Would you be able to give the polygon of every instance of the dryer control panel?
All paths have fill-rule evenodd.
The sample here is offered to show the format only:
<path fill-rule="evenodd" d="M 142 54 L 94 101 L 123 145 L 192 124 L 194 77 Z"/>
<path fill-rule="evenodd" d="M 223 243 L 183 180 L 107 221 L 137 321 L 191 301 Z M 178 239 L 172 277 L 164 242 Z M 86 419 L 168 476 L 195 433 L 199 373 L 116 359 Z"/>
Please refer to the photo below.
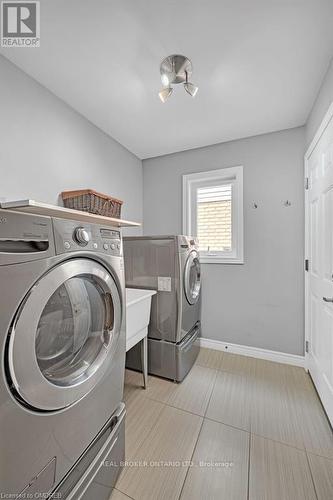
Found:
<path fill-rule="evenodd" d="M 56 251 L 57 254 L 78 251 L 82 250 L 105 254 L 112 256 L 122 256 L 122 244 L 120 230 L 101 226 L 94 224 L 87 224 L 61 219 L 53 219 L 53 223 Z"/>
<path fill-rule="evenodd" d="M 179 235 L 177 236 L 178 246 L 179 252 L 188 252 L 194 250 L 198 251 L 199 250 L 199 246 L 197 238 L 195 238 L 188 236 L 183 235 Z"/>

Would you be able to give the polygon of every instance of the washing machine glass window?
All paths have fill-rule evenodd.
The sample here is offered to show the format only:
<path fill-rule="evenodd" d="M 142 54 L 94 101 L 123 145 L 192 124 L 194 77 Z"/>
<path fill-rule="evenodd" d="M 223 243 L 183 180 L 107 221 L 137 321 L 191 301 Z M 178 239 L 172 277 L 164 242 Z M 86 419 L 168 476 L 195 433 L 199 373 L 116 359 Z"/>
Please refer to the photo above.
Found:
<path fill-rule="evenodd" d="M 69 406 L 89 393 L 101 379 L 109 367 L 119 339 L 122 311 L 122 304 L 117 285 L 111 273 L 99 263 L 90 259 L 75 259 L 62 263 L 43 276 L 28 294 L 17 314 L 12 326 L 8 342 L 7 359 L 10 385 L 15 395 L 28 404 L 37 409 L 52 411 Z"/>
<path fill-rule="evenodd" d="M 185 268 L 184 279 L 184 284 L 185 294 L 188 301 L 191 305 L 195 304 L 199 298 L 201 285 L 201 269 L 200 265 L 199 256 L 196 251 L 192 251 L 189 256 L 186 262 Z"/>
<path fill-rule="evenodd" d="M 50 382 L 60 386 L 70 386 L 88 377 L 93 371 L 99 369 L 96 360 L 109 342 L 109 331 L 112 327 L 114 312 L 114 308 L 112 298 L 106 303 L 104 289 L 100 278 L 90 275 L 82 275 L 69 279 L 56 290 L 48 301 L 39 320 L 35 342 L 37 362 L 42 373 Z M 107 313 L 111 319 L 110 324 L 106 329 Z"/>

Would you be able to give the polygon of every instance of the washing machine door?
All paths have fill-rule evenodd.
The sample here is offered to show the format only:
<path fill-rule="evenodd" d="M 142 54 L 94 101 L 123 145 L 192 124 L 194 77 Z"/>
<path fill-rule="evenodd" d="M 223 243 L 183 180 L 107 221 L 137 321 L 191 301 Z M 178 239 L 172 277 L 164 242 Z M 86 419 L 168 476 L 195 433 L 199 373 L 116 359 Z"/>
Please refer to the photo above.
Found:
<path fill-rule="evenodd" d="M 102 378 L 110 364 L 120 335 L 122 312 L 121 296 L 112 274 L 98 262 L 88 259 L 75 259 L 60 264 L 44 275 L 30 291 L 17 313 L 10 335 L 8 349 L 8 365 L 11 385 L 19 399 L 36 409 L 49 411 L 62 409 L 76 402 L 90 392 Z"/>
<path fill-rule="evenodd" d="M 186 262 L 184 272 L 184 285 L 185 295 L 187 300 L 191 305 L 195 304 L 198 300 L 200 295 L 201 283 L 201 270 L 199 258 L 199 254 L 195 251 L 191 251 L 189 255 Z"/>

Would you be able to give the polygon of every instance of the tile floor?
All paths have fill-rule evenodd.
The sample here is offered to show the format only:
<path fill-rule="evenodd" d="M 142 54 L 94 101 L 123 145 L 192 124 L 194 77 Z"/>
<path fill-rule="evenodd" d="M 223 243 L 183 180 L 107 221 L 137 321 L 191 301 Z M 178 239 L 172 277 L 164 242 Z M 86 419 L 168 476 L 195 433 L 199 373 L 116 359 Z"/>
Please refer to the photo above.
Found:
<path fill-rule="evenodd" d="M 132 371 L 126 371 L 125 396 L 127 410 L 126 433 L 126 458 L 128 465 L 121 474 L 110 500 L 215 500 L 333 500 L 333 435 L 310 379 L 304 369 L 202 348 L 197 362 L 181 385 L 154 377 L 149 377 L 148 390 L 142 390 L 142 375 Z"/>

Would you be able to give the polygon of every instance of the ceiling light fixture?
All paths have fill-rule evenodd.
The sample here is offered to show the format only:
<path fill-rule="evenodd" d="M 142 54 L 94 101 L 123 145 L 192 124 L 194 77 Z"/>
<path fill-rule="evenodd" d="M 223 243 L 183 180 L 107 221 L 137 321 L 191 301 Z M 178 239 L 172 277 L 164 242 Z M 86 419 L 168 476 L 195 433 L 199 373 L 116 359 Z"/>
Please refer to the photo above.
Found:
<path fill-rule="evenodd" d="M 159 97 L 163 103 L 169 98 L 173 91 L 171 84 L 177 84 L 182 83 L 186 92 L 194 98 L 199 88 L 189 81 L 189 78 L 192 74 L 192 62 L 187 57 L 180 55 L 170 55 L 163 60 L 160 66 L 161 80 L 164 87 L 159 93 Z"/>

